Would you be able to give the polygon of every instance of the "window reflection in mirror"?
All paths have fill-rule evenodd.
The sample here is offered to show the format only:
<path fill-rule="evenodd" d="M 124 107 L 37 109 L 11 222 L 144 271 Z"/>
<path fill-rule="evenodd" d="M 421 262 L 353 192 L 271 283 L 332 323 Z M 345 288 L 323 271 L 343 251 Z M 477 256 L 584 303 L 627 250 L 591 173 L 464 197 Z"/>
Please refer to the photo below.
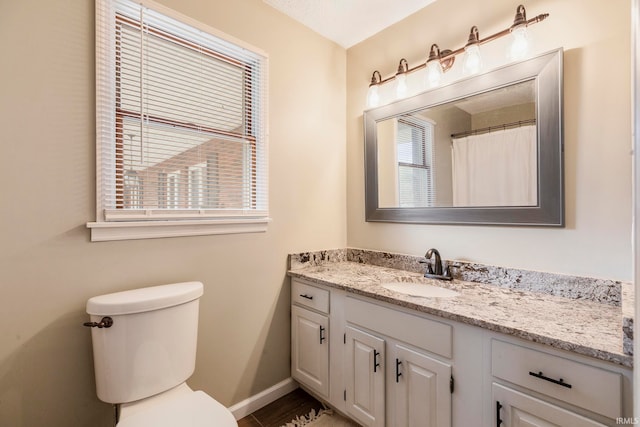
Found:
<path fill-rule="evenodd" d="M 538 175 L 535 79 L 526 81 L 377 122 L 378 202 L 380 208 L 463 207 L 537 206 Z"/>

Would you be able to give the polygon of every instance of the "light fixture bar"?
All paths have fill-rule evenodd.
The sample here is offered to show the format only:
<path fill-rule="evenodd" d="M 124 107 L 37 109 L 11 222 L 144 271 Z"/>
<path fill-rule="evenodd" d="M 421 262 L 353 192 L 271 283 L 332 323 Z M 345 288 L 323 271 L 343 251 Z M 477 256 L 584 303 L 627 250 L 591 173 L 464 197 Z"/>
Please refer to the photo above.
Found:
<path fill-rule="evenodd" d="M 549 13 L 543 13 L 526 21 L 526 12 L 523 5 L 519 5 L 517 9 L 513 25 L 506 29 L 486 37 L 477 41 L 477 45 L 482 45 L 507 35 L 510 34 L 515 27 L 523 26 L 527 27 L 542 21 L 549 17 Z M 465 51 L 466 45 L 454 50 L 438 50 L 439 54 L 439 60 L 443 67 L 443 71 L 447 71 L 453 64 L 455 57 Z M 402 59 L 400 63 L 404 70 L 403 75 L 426 68 L 428 61 L 424 61 L 413 67 L 409 68 L 406 60 Z M 383 79 L 378 71 L 375 71 L 371 81 L 371 85 L 381 85 L 386 83 L 395 79 L 398 73 Z M 475 28 L 477 33 L 477 27 L 473 26 L 472 29 Z M 437 45 L 431 45 L 433 51 L 433 46 L 437 47 Z M 374 76 L 377 72 L 378 77 Z"/>

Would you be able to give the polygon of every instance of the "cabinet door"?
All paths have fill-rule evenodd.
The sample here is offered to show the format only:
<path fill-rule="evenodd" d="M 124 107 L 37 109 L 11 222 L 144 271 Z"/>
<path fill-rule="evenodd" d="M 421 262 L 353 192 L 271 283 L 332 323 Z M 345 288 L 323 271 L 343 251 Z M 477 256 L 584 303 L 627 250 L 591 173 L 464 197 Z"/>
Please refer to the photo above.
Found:
<path fill-rule="evenodd" d="M 365 426 L 385 426 L 385 379 L 384 340 L 348 325 L 346 331 L 347 352 L 346 375 L 346 396 L 347 412 L 359 422 Z"/>
<path fill-rule="evenodd" d="M 492 386 L 495 408 L 494 425 L 502 427 L 605 427 L 605 425 L 586 418 L 573 412 L 564 409 L 525 394 L 521 393 L 498 384 L 494 383 Z"/>
<path fill-rule="evenodd" d="M 328 317 L 297 306 L 292 306 L 292 377 L 321 395 L 328 398 L 329 384 L 329 324 Z"/>
<path fill-rule="evenodd" d="M 395 344 L 392 353 L 393 359 L 389 361 L 392 365 L 394 382 L 395 419 L 394 426 L 401 427 L 451 427 L 451 393 L 450 388 L 451 366 L 399 344 Z"/>

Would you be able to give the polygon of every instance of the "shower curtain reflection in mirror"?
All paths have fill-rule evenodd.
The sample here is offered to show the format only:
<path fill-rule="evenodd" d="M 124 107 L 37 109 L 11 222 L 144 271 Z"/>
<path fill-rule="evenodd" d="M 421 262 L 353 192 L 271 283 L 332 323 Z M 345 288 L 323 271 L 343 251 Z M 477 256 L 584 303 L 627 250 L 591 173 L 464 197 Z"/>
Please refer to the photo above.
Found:
<path fill-rule="evenodd" d="M 535 126 L 524 126 L 481 134 L 452 139 L 453 206 L 457 207 L 525 206 L 536 206 L 538 202 L 537 197 L 537 146 Z"/>

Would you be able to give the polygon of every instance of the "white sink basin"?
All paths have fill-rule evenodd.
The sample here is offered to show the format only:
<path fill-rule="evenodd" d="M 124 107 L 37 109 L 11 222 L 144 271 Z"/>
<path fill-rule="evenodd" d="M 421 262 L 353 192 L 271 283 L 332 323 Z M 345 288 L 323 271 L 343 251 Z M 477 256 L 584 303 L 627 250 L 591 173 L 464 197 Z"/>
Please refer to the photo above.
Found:
<path fill-rule="evenodd" d="M 427 284 L 419 283 L 397 282 L 392 282 L 388 283 L 382 283 L 381 286 L 391 291 L 411 296 L 432 298 L 453 297 L 458 296 L 459 293 L 450 289 L 440 287 Z"/>

